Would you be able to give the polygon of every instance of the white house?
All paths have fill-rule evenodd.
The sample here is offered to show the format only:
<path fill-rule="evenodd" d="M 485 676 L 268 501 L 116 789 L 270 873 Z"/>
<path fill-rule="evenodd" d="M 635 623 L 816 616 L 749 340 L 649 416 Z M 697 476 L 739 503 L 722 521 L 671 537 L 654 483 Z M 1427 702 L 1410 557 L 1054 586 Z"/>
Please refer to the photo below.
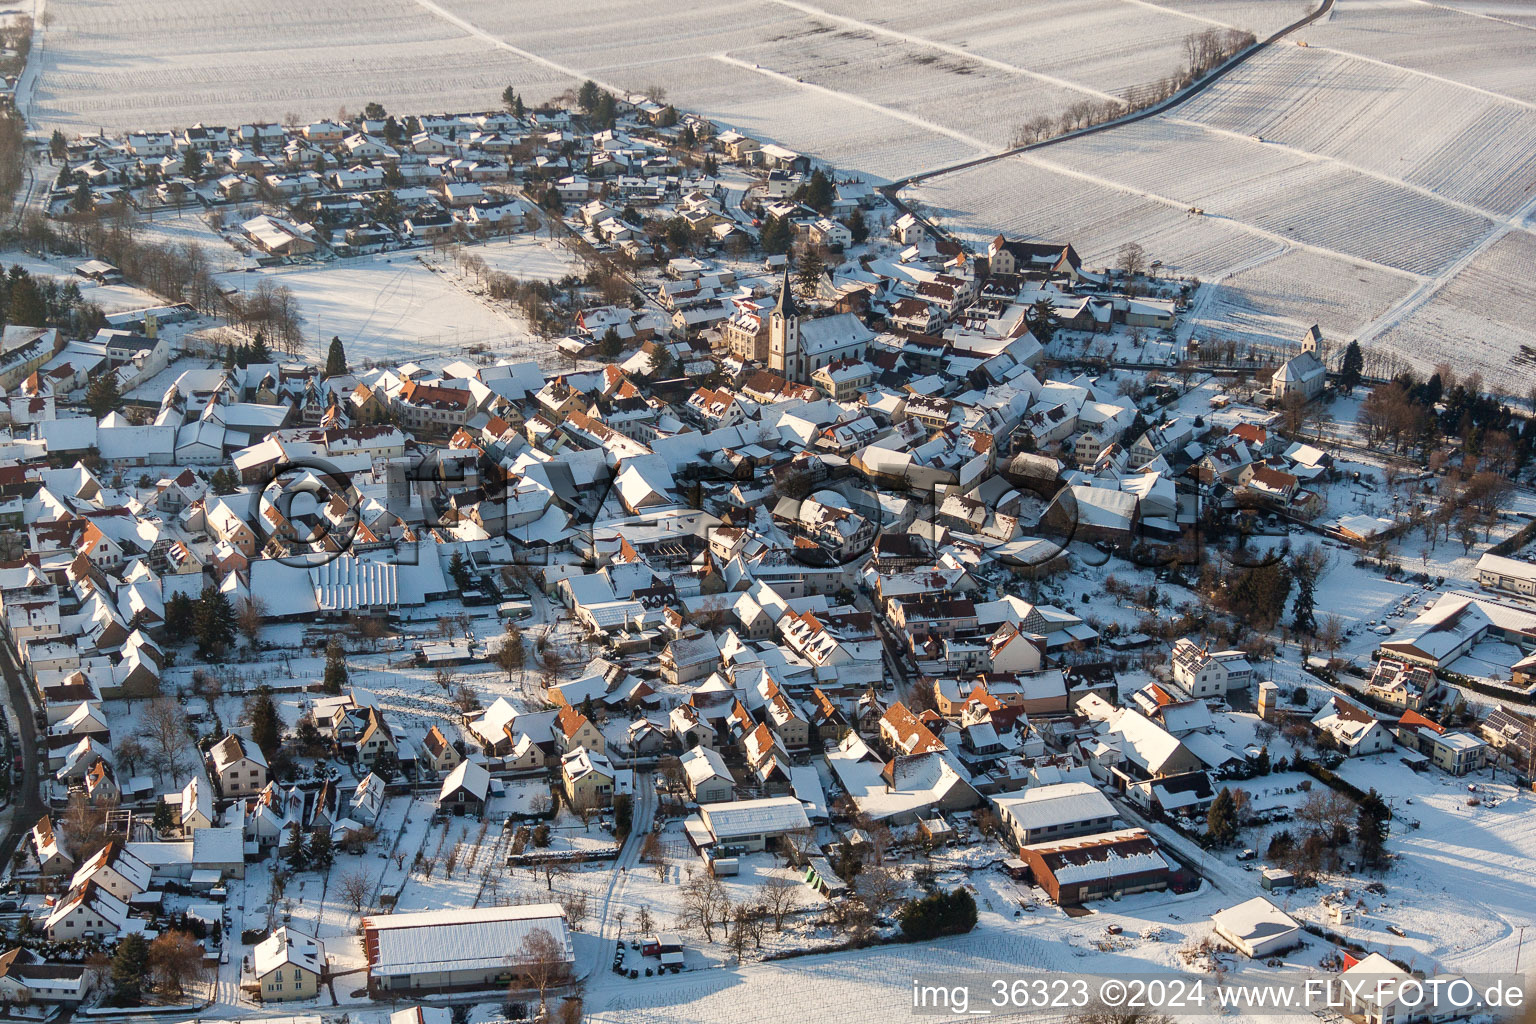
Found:
<path fill-rule="evenodd" d="M 225 798 L 234 798 L 256 795 L 266 786 L 268 779 L 268 765 L 260 749 L 255 744 L 231 733 L 210 749 L 208 759 L 211 772 Z"/>
<path fill-rule="evenodd" d="M 1212 915 L 1215 934 L 1227 941 L 1250 958 L 1261 958 L 1294 945 L 1300 932 L 1300 924 L 1260 895 L 1245 902 Z"/>
<path fill-rule="evenodd" d="M 1229 692 L 1245 690 L 1254 678 L 1253 669 L 1243 652 L 1234 650 L 1211 652 L 1204 646 L 1187 637 L 1176 641 L 1171 652 L 1173 680 L 1176 686 L 1191 698 L 1225 698 Z"/>
<path fill-rule="evenodd" d="M 1313 728 L 1330 739 L 1338 750 L 1349 757 L 1364 756 L 1390 749 L 1393 744 L 1393 733 L 1387 723 L 1374 717 L 1369 711 L 1344 697 L 1335 695 L 1331 697 L 1311 719 Z"/>
<path fill-rule="evenodd" d="M 63 897 L 45 920 L 44 930 L 51 941 L 113 936 L 120 930 L 128 917 L 127 904 L 103 887 L 92 882 L 86 882 Z"/>
<path fill-rule="evenodd" d="M 686 783 L 690 796 L 699 803 L 717 803 L 731 800 L 734 792 L 735 781 L 721 755 L 708 747 L 698 746 L 683 754 L 680 760 L 686 776 Z"/>

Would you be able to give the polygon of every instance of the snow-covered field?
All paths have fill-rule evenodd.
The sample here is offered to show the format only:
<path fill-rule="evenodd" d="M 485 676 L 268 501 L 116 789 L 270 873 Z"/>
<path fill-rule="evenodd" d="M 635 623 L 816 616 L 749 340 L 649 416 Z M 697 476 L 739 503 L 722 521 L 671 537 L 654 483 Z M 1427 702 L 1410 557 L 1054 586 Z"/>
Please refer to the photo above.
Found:
<path fill-rule="evenodd" d="M 518 235 L 506 240 L 483 243 L 465 247 L 465 251 L 480 257 L 490 270 L 508 274 L 523 280 L 542 280 L 555 281 L 569 274 L 582 275 L 583 269 L 579 260 L 566 248 L 546 238 L 529 235 Z"/>
<path fill-rule="evenodd" d="M 339 106 L 356 112 L 372 100 L 403 110 L 482 109 L 497 104 L 502 88 L 513 83 L 532 100 L 543 101 L 580 82 L 545 65 L 497 47 L 410 0 L 328 4 L 291 0 L 189 2 L 185 0 L 56 0 L 47 5 L 48 20 L 40 55 L 42 66 L 29 113 L 40 125 L 78 131 L 114 130 L 283 119 L 290 113 L 309 119 L 335 115 Z"/>
<path fill-rule="evenodd" d="M 194 5 L 182 0 L 51 0 L 39 84 L 22 97 L 39 123 L 79 131 L 329 116 L 377 100 L 393 110 L 479 109 L 494 106 L 508 83 L 533 102 L 552 98 L 589 77 L 617 90 L 638 91 L 661 85 L 673 102 L 847 168 L 888 179 L 1003 148 L 1019 125 L 1037 115 L 1056 116 L 1074 102 L 1112 99 L 1178 71 L 1186 35 L 1212 27 L 1239 27 L 1263 37 L 1314 6 L 1305 0 L 1179 0 L 1168 5 L 1117 0 L 1038 0 L 951 5 L 929 0 L 877 3 L 866 0 L 710 0 L 706 3 L 505 4 L 497 0 L 387 0 L 379 4 L 309 5 L 290 0 L 246 6 L 229 0 Z"/>
<path fill-rule="evenodd" d="M 227 275 L 223 280 L 238 288 L 252 289 L 263 276 L 291 290 L 304 316 L 303 326 L 312 358 L 320 358 L 330 337 L 339 336 L 353 361 L 445 360 L 479 356 L 490 358 L 536 358 L 552 365 L 557 354 L 534 338 L 521 315 L 509 307 L 471 293 L 472 279 L 463 278 L 451 260 L 430 254 L 392 253 L 315 266 L 287 267 Z M 533 280 L 555 277 L 580 269 L 564 251 L 530 238 L 475 247 L 495 269 Z"/>
<path fill-rule="evenodd" d="M 1001 230 L 1024 237 L 1069 239 L 1093 266 L 1111 263 L 1122 244 L 1136 240 L 1169 270 L 1207 281 L 1191 320 L 1198 335 L 1289 342 L 1315 321 L 1336 341 L 1354 337 L 1390 348 L 1424 369 L 1454 354 L 1463 372 L 1480 371 L 1492 385 L 1523 395 L 1530 364 L 1514 360 L 1529 342 L 1529 312 L 1509 283 L 1536 244 L 1530 225 L 1536 202 L 1536 104 L 1531 103 L 1529 65 L 1533 26 L 1445 6 L 1341 2 L 1329 18 L 1296 34 L 1304 46 L 1278 44 L 1165 116 L 930 180 L 910 196 L 957 234 L 980 240 Z"/>
<path fill-rule="evenodd" d="M 240 270 L 258 265 L 254 257 L 240 252 L 209 224 L 203 211 L 195 208 L 176 212 L 156 212 L 152 209 L 146 218 L 135 223 L 134 231 L 137 236 L 152 243 L 170 246 L 199 246 L 217 270 Z"/>

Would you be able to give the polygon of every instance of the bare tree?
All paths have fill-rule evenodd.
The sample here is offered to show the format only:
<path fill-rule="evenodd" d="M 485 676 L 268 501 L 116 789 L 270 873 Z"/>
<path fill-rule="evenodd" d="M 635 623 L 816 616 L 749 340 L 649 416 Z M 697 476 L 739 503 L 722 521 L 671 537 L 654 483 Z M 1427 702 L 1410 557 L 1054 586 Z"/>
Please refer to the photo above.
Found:
<path fill-rule="evenodd" d="M 758 890 L 758 898 L 768 913 L 773 919 L 775 932 L 781 932 L 784 918 L 795 909 L 799 901 L 800 885 L 789 879 L 778 877 L 770 877 L 764 881 Z"/>
<path fill-rule="evenodd" d="M 727 945 L 738 964 L 742 962 L 745 950 L 752 933 L 754 915 L 751 907 L 743 903 L 735 906 L 732 910 L 726 938 Z"/>
<path fill-rule="evenodd" d="M 855 889 L 858 896 L 875 918 L 883 917 L 899 900 L 902 892 L 901 879 L 894 870 L 882 867 L 871 867 L 863 870 L 855 877 Z"/>
<path fill-rule="evenodd" d="M 563 897 L 560 901 L 570 927 L 574 930 L 579 931 L 589 912 L 587 895 L 574 893 Z"/>
<path fill-rule="evenodd" d="M 520 981 L 537 992 L 539 999 L 539 1016 L 541 1020 L 547 1015 L 547 994 L 550 989 L 562 983 L 569 977 L 570 968 L 563 945 L 547 928 L 535 928 L 527 934 L 509 959 L 516 972 L 516 976 L 509 986 L 509 993 L 514 995 L 521 991 L 518 986 Z"/>
<path fill-rule="evenodd" d="M 1118 257 L 1118 267 L 1127 278 L 1139 277 L 1146 270 L 1146 254 L 1142 246 L 1136 242 L 1128 242 L 1121 246 Z"/>
<path fill-rule="evenodd" d="M 344 902 L 351 907 L 354 915 L 360 915 L 362 910 L 368 903 L 372 889 L 372 881 L 366 873 L 360 869 L 347 873 L 338 880 L 338 893 Z"/>
<path fill-rule="evenodd" d="M 187 931 L 173 930 L 162 933 L 148 945 L 148 968 L 157 986 L 168 995 L 181 996 L 188 984 L 204 976 L 203 951 L 200 943 Z"/>
<path fill-rule="evenodd" d="M 656 872 L 658 881 L 665 881 L 668 868 L 668 860 L 664 853 L 658 833 L 652 832 L 646 835 L 641 847 L 641 856 L 644 861 L 651 864 Z"/>
<path fill-rule="evenodd" d="M 454 690 L 452 699 L 454 707 L 462 714 L 468 715 L 478 710 L 481 706 L 480 699 L 474 688 L 462 681 Z"/>
<path fill-rule="evenodd" d="M 1319 624 L 1317 638 L 1320 645 L 1329 652 L 1332 657 L 1345 638 L 1345 628 L 1342 618 L 1336 614 L 1327 614 Z"/>
<path fill-rule="evenodd" d="M 816 849 L 814 832 L 808 828 L 794 830 L 781 837 L 781 847 L 790 863 L 796 867 L 804 864 L 809 855 Z"/>
<path fill-rule="evenodd" d="M 252 596 L 246 598 L 241 602 L 236 619 L 238 629 L 246 638 L 250 646 L 254 648 L 258 645 L 261 631 L 267 612 L 266 602 L 259 597 Z"/>
<path fill-rule="evenodd" d="M 691 870 L 683 883 L 681 904 L 678 914 L 679 926 L 696 928 L 703 933 L 706 941 L 712 942 L 714 929 L 724 907 L 728 907 L 728 900 L 719 879 L 710 871 Z"/>
<path fill-rule="evenodd" d="M 59 824 L 59 830 L 70 853 L 81 863 L 99 851 L 111 837 L 108 832 L 107 823 L 110 813 L 117 808 L 116 802 L 103 799 L 92 799 L 82 790 L 71 793 L 66 810 Z"/>
<path fill-rule="evenodd" d="M 148 750 L 137 736 L 129 735 L 118 740 L 114 745 L 114 750 L 117 763 L 127 774 L 132 775 L 139 764 L 143 763 L 148 758 Z"/>
<path fill-rule="evenodd" d="M 160 696 L 150 701 L 140 714 L 140 727 L 143 734 L 147 736 L 155 752 L 155 764 L 162 776 L 176 777 L 185 765 L 185 749 L 189 746 L 185 716 L 176 700 L 168 696 Z"/>
<path fill-rule="evenodd" d="M 1152 1013 L 1144 1009 L 1100 1006 L 1093 1006 L 1080 1013 L 1068 1018 L 1069 1024 L 1172 1024 L 1172 1019 L 1165 1015 Z"/>

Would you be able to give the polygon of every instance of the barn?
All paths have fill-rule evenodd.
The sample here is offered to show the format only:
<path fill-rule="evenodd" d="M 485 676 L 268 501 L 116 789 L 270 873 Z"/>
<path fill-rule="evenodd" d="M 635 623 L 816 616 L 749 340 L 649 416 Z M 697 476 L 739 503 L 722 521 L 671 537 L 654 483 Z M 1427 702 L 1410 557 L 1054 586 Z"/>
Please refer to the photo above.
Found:
<path fill-rule="evenodd" d="M 525 939 L 538 930 L 548 931 L 563 954 L 564 970 L 568 974 L 576 958 L 562 907 L 556 904 L 528 905 L 404 913 L 364 918 L 362 925 L 364 948 L 368 963 L 370 992 L 377 998 L 381 993 L 462 991 L 504 987 L 526 972 L 517 961 Z"/>
<path fill-rule="evenodd" d="M 1034 880 L 1059 906 L 1071 906 L 1102 898 L 1163 889 L 1168 886 L 1172 868 L 1159 851 L 1155 841 L 1144 829 L 1134 828 L 1026 846 L 1019 851 Z"/>

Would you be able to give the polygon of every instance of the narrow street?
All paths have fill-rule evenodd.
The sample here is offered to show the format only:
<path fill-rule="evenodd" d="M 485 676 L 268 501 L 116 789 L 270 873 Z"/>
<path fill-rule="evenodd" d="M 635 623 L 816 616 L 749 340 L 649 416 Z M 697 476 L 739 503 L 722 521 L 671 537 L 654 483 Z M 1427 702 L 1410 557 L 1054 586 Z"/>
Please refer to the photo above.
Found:
<path fill-rule="evenodd" d="M 607 888 L 597 915 L 596 933 L 602 938 L 601 953 L 588 964 L 586 971 L 581 977 L 588 981 L 596 970 L 600 978 L 607 974 L 604 966 L 612 961 L 618 939 L 616 927 L 610 935 L 610 920 L 616 899 L 620 896 L 628 880 L 627 870 L 639 865 L 641 848 L 654 820 L 657 802 L 653 780 L 655 775 L 647 770 L 636 770 L 636 778 L 631 831 L 613 864 Z"/>
<path fill-rule="evenodd" d="M 21 778 L 16 780 L 10 803 L 2 815 L 6 830 L 0 845 L 0 856 L 7 861 L 13 856 L 25 834 L 45 811 L 40 792 L 42 759 L 37 748 L 33 709 L 26 682 L 16 664 L 14 654 L 9 644 L 0 644 L 0 672 L 4 673 L 11 726 L 16 735 L 21 762 Z"/>

